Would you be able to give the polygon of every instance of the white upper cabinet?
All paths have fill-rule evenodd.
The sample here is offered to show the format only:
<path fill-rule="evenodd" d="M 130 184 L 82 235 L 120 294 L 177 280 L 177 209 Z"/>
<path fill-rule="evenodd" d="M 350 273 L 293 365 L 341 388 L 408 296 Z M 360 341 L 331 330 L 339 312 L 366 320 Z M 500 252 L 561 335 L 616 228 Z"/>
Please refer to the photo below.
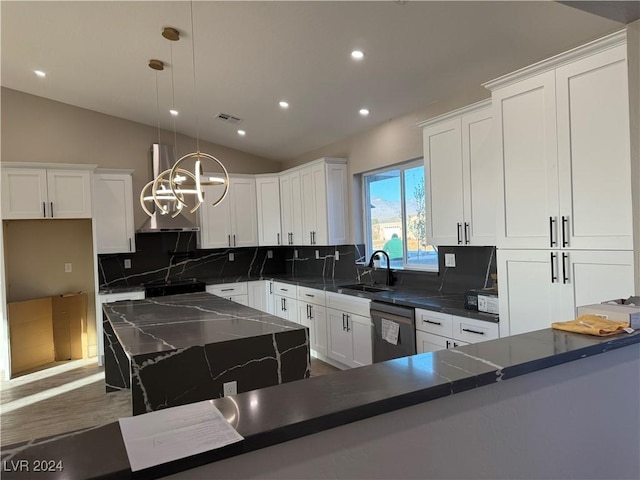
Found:
<path fill-rule="evenodd" d="M 76 169 L 66 168 L 43 168 L 25 167 L 29 164 L 15 164 L 21 166 L 15 167 L 5 164 L 2 170 L 2 219 L 80 218 L 91 218 L 92 214 L 91 191 L 91 171 L 96 165 L 87 165 L 85 170 L 79 164 Z"/>
<path fill-rule="evenodd" d="M 105 173 L 98 171 L 94 174 L 93 190 L 94 194 L 94 214 L 96 234 L 97 254 L 135 252 L 135 238 L 133 212 L 132 177 L 131 172 L 123 173 Z"/>
<path fill-rule="evenodd" d="M 344 244 L 348 242 L 347 179 L 346 159 L 323 158 L 300 170 L 300 181 L 302 189 L 302 220 L 303 226 L 302 245 L 335 245 Z"/>
<path fill-rule="evenodd" d="M 271 176 L 257 176 L 256 181 L 257 209 L 258 229 L 258 244 L 261 246 L 276 246 L 282 244 L 281 229 L 280 183 L 279 176 L 275 175 Z"/>
<path fill-rule="evenodd" d="M 496 211 L 496 191 L 498 170 L 499 166 L 491 146 L 492 115 L 489 101 L 484 101 L 421 123 L 424 128 L 423 133 L 425 169 L 428 217 L 428 236 L 435 245 L 495 245 Z"/>
<path fill-rule="evenodd" d="M 558 158 L 560 185 L 560 217 L 561 239 L 565 247 L 579 249 L 632 249 L 632 220 L 629 112 L 626 47 L 622 45 L 556 69 L 556 83 L 558 130 Z M 562 224 L 563 217 L 565 221 L 563 233 Z"/>
<path fill-rule="evenodd" d="M 216 248 L 258 246 L 257 210 L 256 199 L 256 188 L 255 179 L 250 176 L 231 176 L 228 193 L 224 200 L 216 206 L 211 206 L 220 196 L 225 187 L 218 185 L 205 187 L 205 196 L 203 205 L 198 209 L 198 218 L 200 227 L 199 238 L 200 248 Z"/>
<path fill-rule="evenodd" d="M 302 245 L 303 234 L 302 213 L 302 204 L 301 181 L 299 169 L 280 175 L 280 197 L 281 205 L 282 233 L 281 237 L 283 245 Z"/>
<path fill-rule="evenodd" d="M 493 108 L 496 125 L 497 150 L 501 168 L 497 246 L 506 248 L 633 249 L 630 159 L 628 81 L 625 35 L 618 33 L 553 58 L 487 84 L 492 91 Z"/>

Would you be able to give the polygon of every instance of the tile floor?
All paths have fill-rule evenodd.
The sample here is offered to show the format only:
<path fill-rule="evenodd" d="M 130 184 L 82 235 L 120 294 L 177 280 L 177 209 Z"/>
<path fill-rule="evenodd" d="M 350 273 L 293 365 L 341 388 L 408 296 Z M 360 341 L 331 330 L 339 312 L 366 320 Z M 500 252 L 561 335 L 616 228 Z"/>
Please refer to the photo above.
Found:
<path fill-rule="evenodd" d="M 130 392 L 114 392 L 107 395 L 104 389 L 104 372 L 95 359 L 90 359 L 65 362 L 58 362 L 52 367 L 17 377 L 8 381 L 0 381 L 0 445 L 4 446 L 33 439 L 105 424 L 131 414 Z M 315 376 L 338 372 L 338 369 L 319 360 L 311 358 L 311 375 Z"/>

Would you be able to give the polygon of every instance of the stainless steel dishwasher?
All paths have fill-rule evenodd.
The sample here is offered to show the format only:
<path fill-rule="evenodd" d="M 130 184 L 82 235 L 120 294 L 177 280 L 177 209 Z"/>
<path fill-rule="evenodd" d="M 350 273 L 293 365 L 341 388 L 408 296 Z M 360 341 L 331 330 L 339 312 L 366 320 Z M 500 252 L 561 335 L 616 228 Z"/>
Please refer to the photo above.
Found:
<path fill-rule="evenodd" d="M 413 308 L 405 307 L 376 301 L 372 301 L 370 305 L 371 319 L 374 325 L 373 358 L 374 363 L 416 354 L 415 313 Z"/>

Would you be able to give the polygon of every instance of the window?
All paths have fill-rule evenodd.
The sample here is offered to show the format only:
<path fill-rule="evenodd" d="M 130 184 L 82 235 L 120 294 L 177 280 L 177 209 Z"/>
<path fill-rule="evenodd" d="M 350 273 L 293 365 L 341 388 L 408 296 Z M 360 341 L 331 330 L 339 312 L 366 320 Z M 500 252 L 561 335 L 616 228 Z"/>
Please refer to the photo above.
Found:
<path fill-rule="evenodd" d="M 427 241 L 424 165 L 423 160 L 418 160 L 369 173 L 363 175 L 364 206 L 365 230 L 368 256 L 377 250 L 384 250 L 389 255 L 391 268 L 397 269 L 402 268 L 438 271 L 437 249 Z M 381 266 L 386 266 L 386 257 L 380 256 Z"/>

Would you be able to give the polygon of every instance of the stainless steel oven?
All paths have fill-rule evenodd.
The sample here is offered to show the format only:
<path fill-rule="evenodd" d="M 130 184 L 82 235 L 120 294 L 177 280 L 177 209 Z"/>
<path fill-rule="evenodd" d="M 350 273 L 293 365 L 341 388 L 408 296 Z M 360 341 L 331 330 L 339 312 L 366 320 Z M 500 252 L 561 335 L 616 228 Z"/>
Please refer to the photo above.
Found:
<path fill-rule="evenodd" d="M 372 301 L 370 305 L 371 319 L 374 325 L 373 358 L 374 363 L 416 354 L 415 315 L 414 309 L 387 303 Z"/>

